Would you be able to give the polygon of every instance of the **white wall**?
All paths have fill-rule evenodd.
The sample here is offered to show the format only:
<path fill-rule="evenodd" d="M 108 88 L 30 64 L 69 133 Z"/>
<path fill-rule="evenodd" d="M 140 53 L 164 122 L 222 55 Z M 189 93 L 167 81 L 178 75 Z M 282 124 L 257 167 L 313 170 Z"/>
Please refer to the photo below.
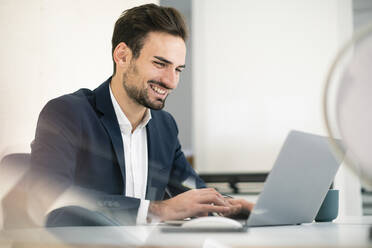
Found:
<path fill-rule="evenodd" d="M 322 96 L 325 77 L 330 64 L 338 49 L 352 32 L 351 0 L 286 0 L 282 1 L 272 0 L 235 0 L 231 1 L 217 0 L 193 1 L 193 53 L 194 125 L 195 157 L 197 170 L 205 172 L 212 171 L 269 171 L 289 130 L 296 129 L 326 135 L 321 112 Z"/>

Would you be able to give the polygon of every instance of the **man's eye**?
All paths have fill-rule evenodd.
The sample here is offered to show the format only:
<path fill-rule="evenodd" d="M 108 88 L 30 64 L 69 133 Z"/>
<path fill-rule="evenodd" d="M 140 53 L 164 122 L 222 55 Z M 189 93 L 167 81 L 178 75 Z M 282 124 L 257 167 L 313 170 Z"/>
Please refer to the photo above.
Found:
<path fill-rule="evenodd" d="M 160 62 L 156 61 L 153 62 L 157 65 L 157 66 L 161 68 L 165 67 L 165 63 Z"/>
<path fill-rule="evenodd" d="M 179 68 L 176 68 L 176 71 L 180 73 L 184 70 L 181 69 Z"/>

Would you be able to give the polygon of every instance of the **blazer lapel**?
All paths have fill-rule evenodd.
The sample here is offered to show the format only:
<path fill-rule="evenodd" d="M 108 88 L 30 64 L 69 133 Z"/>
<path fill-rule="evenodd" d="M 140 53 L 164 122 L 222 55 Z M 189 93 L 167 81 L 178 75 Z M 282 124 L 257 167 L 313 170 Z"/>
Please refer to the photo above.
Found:
<path fill-rule="evenodd" d="M 153 118 L 152 118 L 146 127 L 147 135 L 148 158 L 148 171 L 147 182 L 146 199 L 151 200 L 159 200 L 158 195 L 159 190 L 155 187 L 153 185 L 154 178 L 157 174 L 157 170 L 159 169 L 157 165 L 156 158 L 156 146 L 155 141 L 157 140 L 156 135 L 157 135 L 156 130 L 155 124 Z M 153 112 L 152 115 L 153 117 Z"/>
<path fill-rule="evenodd" d="M 109 90 L 109 86 L 111 81 L 111 77 L 96 89 L 94 90 L 96 94 L 96 105 L 97 109 L 103 114 L 101 117 L 101 121 L 103 124 L 111 139 L 120 168 L 123 179 L 124 185 L 123 183 L 124 188 L 123 191 L 125 194 L 125 163 L 124 156 L 123 143 L 119 125 L 117 119 L 112 103 L 110 94 Z"/>
<path fill-rule="evenodd" d="M 147 135 L 148 159 L 148 175 L 147 182 L 146 199 L 151 200 L 159 200 L 163 199 L 164 194 L 164 190 L 167 184 L 168 179 L 164 170 L 165 168 L 165 163 L 162 150 L 162 146 L 161 139 L 157 125 L 156 111 L 151 111 L 152 118 L 149 122 L 146 127 Z"/>

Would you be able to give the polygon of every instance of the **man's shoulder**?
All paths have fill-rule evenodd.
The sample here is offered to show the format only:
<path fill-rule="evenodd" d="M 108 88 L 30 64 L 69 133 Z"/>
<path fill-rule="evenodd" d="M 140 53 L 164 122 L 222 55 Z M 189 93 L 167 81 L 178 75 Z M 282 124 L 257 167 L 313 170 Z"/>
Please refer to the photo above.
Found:
<path fill-rule="evenodd" d="M 41 111 L 39 117 L 40 120 L 59 121 L 63 120 L 67 120 L 70 122 L 81 122 L 77 120 L 93 118 L 96 114 L 95 107 L 95 97 L 94 92 L 88 89 L 80 89 L 75 92 L 68 94 L 63 95 L 48 101 Z"/>
<path fill-rule="evenodd" d="M 90 109 L 95 102 L 95 96 L 93 91 L 88 89 L 82 88 L 72 93 L 63 95 L 53 99 L 49 101 L 46 105 L 46 107 L 59 108 L 69 108 L 70 111 L 73 112 L 77 110 L 82 109 L 89 107 Z"/>

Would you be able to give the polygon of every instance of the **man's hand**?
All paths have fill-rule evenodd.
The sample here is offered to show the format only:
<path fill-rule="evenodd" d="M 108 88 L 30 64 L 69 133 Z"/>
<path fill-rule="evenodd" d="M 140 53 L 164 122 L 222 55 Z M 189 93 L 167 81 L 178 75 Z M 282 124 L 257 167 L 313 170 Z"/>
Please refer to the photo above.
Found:
<path fill-rule="evenodd" d="M 245 215 L 249 215 L 253 208 L 255 204 L 254 204 L 243 199 L 241 199 L 227 198 L 226 201 L 231 205 L 230 209 L 231 210 L 223 215 L 229 217 L 233 217 L 236 215 L 241 214 Z"/>
<path fill-rule="evenodd" d="M 185 192 L 167 200 L 161 201 L 151 202 L 149 208 L 149 213 L 158 217 L 161 221 L 182 219 L 190 217 L 199 216 L 207 216 L 209 212 L 214 212 L 223 214 L 227 214 L 232 211 L 236 211 L 234 206 L 231 205 L 227 199 L 214 189 L 210 188 L 205 188 L 203 189 L 195 189 Z"/>

